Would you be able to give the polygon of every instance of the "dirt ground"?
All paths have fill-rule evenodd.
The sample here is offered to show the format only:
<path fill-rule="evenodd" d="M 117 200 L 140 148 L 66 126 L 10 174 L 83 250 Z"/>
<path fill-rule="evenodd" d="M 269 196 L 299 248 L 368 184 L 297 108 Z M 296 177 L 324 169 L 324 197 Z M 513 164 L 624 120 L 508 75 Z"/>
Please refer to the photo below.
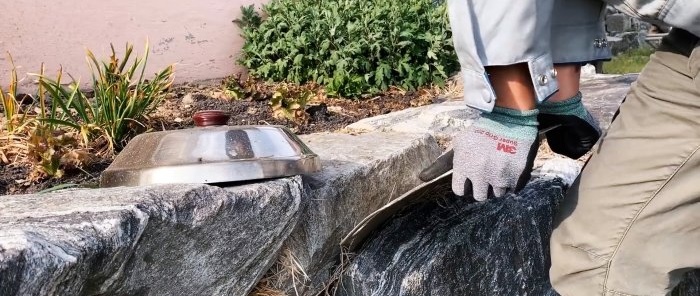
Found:
<path fill-rule="evenodd" d="M 391 90 L 377 96 L 361 99 L 349 99 L 329 98 L 325 96 L 316 96 L 307 104 L 306 111 L 308 120 L 299 122 L 275 118 L 269 103 L 270 90 L 263 90 L 262 99 L 245 99 L 233 100 L 223 90 L 221 84 L 185 84 L 173 86 L 166 99 L 150 118 L 150 125 L 154 131 L 193 128 L 192 114 L 201 110 L 223 110 L 230 115 L 229 125 L 281 125 L 286 126 L 296 133 L 301 134 L 338 130 L 361 119 L 423 105 L 431 104 L 435 95 L 434 89 L 411 92 Z M 81 170 L 67 171 L 61 179 L 48 179 L 29 185 L 16 182 L 26 177 L 30 169 L 24 166 L 0 164 L 0 195 L 34 193 L 61 185 L 70 185 L 75 184 L 81 187 L 97 187 L 100 173 L 109 166 L 110 161 L 106 160 Z"/>

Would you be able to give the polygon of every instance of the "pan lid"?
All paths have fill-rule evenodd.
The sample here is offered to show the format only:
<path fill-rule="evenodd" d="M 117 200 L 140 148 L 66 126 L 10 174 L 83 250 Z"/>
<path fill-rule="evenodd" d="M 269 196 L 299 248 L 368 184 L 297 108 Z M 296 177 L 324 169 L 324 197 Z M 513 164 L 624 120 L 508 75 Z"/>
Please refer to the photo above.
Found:
<path fill-rule="evenodd" d="M 129 186 L 170 183 L 218 183 L 273 178 L 312 173 L 321 170 L 320 158 L 288 129 L 282 126 L 226 126 L 229 116 L 218 110 L 198 111 L 193 117 L 197 127 L 188 129 L 146 133 L 132 139 L 106 170 L 102 174 L 100 180 L 101 187 Z"/>

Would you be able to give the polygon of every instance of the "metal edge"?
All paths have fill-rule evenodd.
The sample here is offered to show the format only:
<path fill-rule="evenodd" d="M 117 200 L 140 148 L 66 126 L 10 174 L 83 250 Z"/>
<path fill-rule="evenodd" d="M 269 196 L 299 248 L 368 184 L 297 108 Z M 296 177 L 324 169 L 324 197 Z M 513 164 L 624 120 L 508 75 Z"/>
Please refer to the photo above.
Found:
<path fill-rule="evenodd" d="M 371 213 L 360 222 L 341 240 L 340 245 L 344 250 L 351 252 L 361 245 L 371 233 L 394 215 L 405 208 L 413 204 L 424 202 L 425 193 L 432 189 L 451 181 L 452 174 L 451 170 L 428 182 L 420 184 L 387 204 L 381 208 Z"/>
<path fill-rule="evenodd" d="M 307 156 L 303 157 L 282 159 L 278 158 L 270 159 L 259 159 L 241 160 L 233 162 L 209 163 L 205 165 L 199 164 L 194 164 L 148 168 L 139 170 L 114 170 L 104 171 L 100 177 L 100 187 L 139 186 L 159 184 L 198 183 L 207 184 L 277 178 L 314 173 L 322 170 L 321 159 L 317 156 Z"/>

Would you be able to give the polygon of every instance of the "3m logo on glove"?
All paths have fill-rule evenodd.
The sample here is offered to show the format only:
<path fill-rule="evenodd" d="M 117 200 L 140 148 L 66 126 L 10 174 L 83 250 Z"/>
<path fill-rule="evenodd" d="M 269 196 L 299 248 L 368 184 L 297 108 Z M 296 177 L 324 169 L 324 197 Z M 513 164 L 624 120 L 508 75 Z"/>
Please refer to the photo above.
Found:
<path fill-rule="evenodd" d="M 498 143 L 497 144 L 497 150 L 505 152 L 511 154 L 516 154 L 516 152 L 517 148 L 515 146 L 509 145 L 500 142 Z"/>

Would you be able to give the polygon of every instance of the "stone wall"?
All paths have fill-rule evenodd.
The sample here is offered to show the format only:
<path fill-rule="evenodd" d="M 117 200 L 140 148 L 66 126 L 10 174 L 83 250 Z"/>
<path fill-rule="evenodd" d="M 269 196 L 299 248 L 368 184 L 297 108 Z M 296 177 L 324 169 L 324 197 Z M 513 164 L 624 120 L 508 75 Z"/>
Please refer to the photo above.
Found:
<path fill-rule="evenodd" d="M 359 135 L 341 134 L 315 134 L 300 137 L 322 158 L 323 171 L 308 176 L 287 178 L 223 187 L 193 184 L 183 184 L 86 190 L 72 190 L 48 194 L 0 196 L 0 295 L 248 295 L 274 263 L 297 258 L 293 266 L 283 266 L 273 287 L 281 291 L 298 291 L 304 295 L 313 295 L 323 289 L 340 257 L 340 240 L 360 220 L 402 193 L 419 184 L 418 173 L 442 152 L 430 134 L 374 132 Z M 297 269 L 304 275 L 300 281 L 295 278 Z"/>
<path fill-rule="evenodd" d="M 656 45 L 658 41 L 647 41 L 647 38 L 650 33 L 662 33 L 669 28 L 661 28 L 629 16 L 613 8 L 608 8 L 606 11 L 605 24 L 608 42 L 614 55 L 630 50 L 638 48 L 652 46 Z"/>

